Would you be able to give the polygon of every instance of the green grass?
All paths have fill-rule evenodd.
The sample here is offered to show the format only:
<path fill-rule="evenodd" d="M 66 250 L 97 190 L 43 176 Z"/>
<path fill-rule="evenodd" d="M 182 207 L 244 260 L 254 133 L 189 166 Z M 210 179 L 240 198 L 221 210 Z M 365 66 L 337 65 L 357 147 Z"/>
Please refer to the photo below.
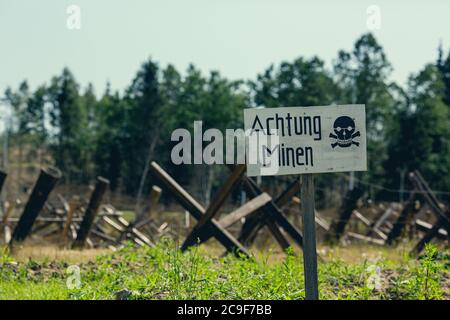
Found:
<path fill-rule="evenodd" d="M 116 252 L 101 255 L 93 261 L 80 264 L 79 288 L 77 286 L 76 269 L 70 269 L 69 264 L 63 261 L 34 261 L 16 262 L 10 257 L 5 255 L 0 261 L 0 299 L 116 299 L 120 292 L 125 299 L 304 299 L 303 267 L 302 258 L 291 255 L 273 263 L 268 255 L 261 254 L 253 260 L 238 259 L 232 256 L 217 258 L 209 256 L 203 247 L 193 249 L 186 253 L 181 253 L 175 244 L 169 241 L 163 241 L 155 248 L 146 248 L 136 249 L 130 246 Z M 395 261 L 382 258 L 361 263 L 349 263 L 333 258 L 319 264 L 320 295 L 322 299 L 449 299 L 449 269 L 448 260 L 441 259 L 441 255 L 435 247 L 429 246 L 425 257 L 419 260 L 411 259 L 406 256 Z"/>
<path fill-rule="evenodd" d="M 48 281 L 39 283 L 33 282 L 18 282 L 8 281 L 0 284 L 0 299 L 17 300 L 60 300 L 67 299 L 68 295 L 65 283 L 61 281 L 50 280 L 52 281 Z"/>

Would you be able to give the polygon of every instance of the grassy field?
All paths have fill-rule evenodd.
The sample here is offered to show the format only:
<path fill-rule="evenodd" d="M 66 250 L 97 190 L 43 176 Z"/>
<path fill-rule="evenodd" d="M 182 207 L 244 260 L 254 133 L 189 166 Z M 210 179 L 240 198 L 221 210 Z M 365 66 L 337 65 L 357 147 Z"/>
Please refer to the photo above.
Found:
<path fill-rule="evenodd" d="M 213 245 L 197 247 L 184 254 L 177 250 L 177 245 L 170 241 L 162 241 L 158 247 L 137 249 L 130 246 L 115 252 L 98 250 L 71 251 L 47 247 L 24 247 L 12 254 L 3 253 L 0 262 L 0 299 L 304 299 L 303 268 L 301 255 L 286 254 L 271 249 L 263 253 L 256 252 L 253 260 L 245 260 L 229 256 L 218 258 L 220 250 Z M 450 273 L 448 254 L 439 251 L 434 247 L 428 247 L 425 256 L 419 260 L 409 258 L 405 250 L 363 246 L 354 246 L 343 248 L 319 248 L 323 260 L 318 264 L 321 299 L 449 299 Z"/>

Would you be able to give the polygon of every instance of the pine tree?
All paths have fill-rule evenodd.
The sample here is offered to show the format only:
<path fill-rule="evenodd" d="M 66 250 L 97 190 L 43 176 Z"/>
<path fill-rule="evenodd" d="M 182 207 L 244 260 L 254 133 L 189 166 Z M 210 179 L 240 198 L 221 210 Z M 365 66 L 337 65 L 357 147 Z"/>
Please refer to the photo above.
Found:
<path fill-rule="evenodd" d="M 368 146 L 368 172 L 364 175 L 369 182 L 382 184 L 385 174 L 383 164 L 387 157 L 386 144 L 388 129 L 387 124 L 395 109 L 396 103 L 391 89 L 394 85 L 387 82 L 392 69 L 383 49 L 378 43 L 372 34 L 365 34 L 356 41 L 352 53 L 340 51 L 334 66 L 334 73 L 336 82 L 340 88 L 339 92 L 340 94 L 339 102 L 346 104 L 353 103 L 366 105 L 366 122 Z"/>
<path fill-rule="evenodd" d="M 89 132 L 88 127 L 88 115 L 87 110 L 79 94 L 79 87 L 72 73 L 66 67 L 60 76 L 53 78 L 49 91 L 49 100 L 52 105 L 52 109 L 50 110 L 51 124 L 55 133 L 53 134 L 52 149 L 56 166 L 63 170 L 67 181 L 79 183 L 86 182 L 88 178 L 83 170 L 87 167 L 87 162 L 89 161 L 88 150 L 89 148 L 87 136 Z"/>
<path fill-rule="evenodd" d="M 389 187 L 398 188 L 400 175 L 394 173 L 396 169 L 402 168 L 406 171 L 419 170 L 426 178 L 432 187 L 445 190 L 450 187 L 449 169 L 450 165 L 450 121 L 448 108 L 443 101 L 445 87 L 439 70 L 434 66 L 430 64 L 417 74 L 410 77 L 408 87 L 408 103 L 395 115 L 395 120 L 398 124 L 397 128 L 391 132 L 392 136 L 389 143 L 389 157 L 386 163 L 387 170 L 392 173 L 388 177 L 390 181 Z"/>

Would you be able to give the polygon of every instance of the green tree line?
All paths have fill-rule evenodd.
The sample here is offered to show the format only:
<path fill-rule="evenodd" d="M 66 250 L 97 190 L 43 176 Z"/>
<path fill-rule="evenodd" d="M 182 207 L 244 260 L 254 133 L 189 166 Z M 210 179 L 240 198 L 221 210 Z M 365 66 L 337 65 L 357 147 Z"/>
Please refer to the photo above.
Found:
<path fill-rule="evenodd" d="M 389 80 L 393 68 L 382 47 L 372 34 L 363 34 L 355 43 L 352 51 L 339 51 L 330 69 L 318 56 L 310 58 L 301 57 L 270 66 L 251 81 L 232 81 L 213 71 L 206 75 L 191 64 L 182 74 L 172 65 L 162 67 L 151 58 L 143 63 L 129 86 L 122 92 L 112 91 L 108 84 L 103 93 L 97 97 L 91 84 L 82 89 L 69 69 L 32 91 L 25 80 L 17 89 L 7 88 L 4 98 L 13 111 L 14 121 L 10 134 L 20 153 L 24 145 L 46 150 L 50 156 L 50 162 L 62 170 L 65 183 L 84 184 L 101 174 L 111 180 L 111 190 L 134 195 L 146 190 L 153 181 L 148 175 L 148 162 L 155 159 L 183 184 L 188 185 L 207 202 L 214 188 L 221 184 L 219 177 L 227 171 L 222 166 L 186 165 L 177 166 L 171 163 L 170 155 L 174 142 L 169 141 L 172 131 L 177 128 L 193 129 L 194 120 L 203 120 L 203 128 L 243 128 L 243 108 L 263 105 L 267 107 L 324 105 L 357 103 L 366 105 L 368 138 L 368 152 L 369 170 L 365 173 L 356 173 L 356 180 L 370 192 L 371 196 L 383 199 L 398 199 L 398 193 L 392 191 L 400 188 L 406 172 L 416 169 L 421 171 L 433 188 L 450 191 L 450 52 L 446 57 L 442 49 L 438 49 L 436 62 L 425 65 L 422 70 L 412 73 L 405 89 Z M 319 197 L 323 198 L 346 187 L 347 179 L 341 174 L 318 175 Z"/>

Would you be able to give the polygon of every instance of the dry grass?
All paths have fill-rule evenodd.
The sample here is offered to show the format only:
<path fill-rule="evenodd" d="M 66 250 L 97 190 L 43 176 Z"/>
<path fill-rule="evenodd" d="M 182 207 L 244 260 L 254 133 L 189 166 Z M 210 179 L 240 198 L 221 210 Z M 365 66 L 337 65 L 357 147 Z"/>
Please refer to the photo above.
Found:
<path fill-rule="evenodd" d="M 11 256 L 15 261 L 22 262 L 27 261 L 30 259 L 36 261 L 63 261 L 69 263 L 84 263 L 95 260 L 97 256 L 111 252 L 109 249 L 94 249 L 74 250 L 52 246 L 41 246 L 25 244 L 12 249 Z M 8 249 L 2 248 L 2 251 Z"/>
<path fill-rule="evenodd" d="M 368 261 L 389 260 L 393 262 L 399 262 L 403 260 L 408 253 L 413 244 L 403 244 L 397 247 L 386 247 L 374 245 L 362 244 L 355 243 L 347 246 L 329 246 L 322 244 L 318 244 L 318 252 L 322 262 L 334 260 L 339 260 L 351 264 L 358 264 Z M 63 261 L 69 263 L 82 263 L 92 261 L 98 256 L 111 252 L 111 250 L 106 248 L 98 249 L 73 250 L 51 245 L 47 243 L 36 243 L 32 241 L 28 241 L 21 245 L 15 247 L 10 256 L 17 261 L 26 261 L 30 259 L 37 261 Z M 286 255 L 274 241 L 268 241 L 262 246 L 252 246 L 249 250 L 257 260 L 263 260 L 267 263 L 271 264 L 275 264 L 284 259 Z M 211 257 L 221 257 L 225 252 L 223 246 L 214 239 L 210 239 L 207 243 L 203 244 L 199 247 L 200 252 Z M 302 253 L 301 249 L 295 246 L 292 251 L 297 255 L 301 257 Z M 181 246 L 181 240 L 175 242 L 177 246 Z M 8 249 L 0 247 L 1 253 Z"/>
<path fill-rule="evenodd" d="M 357 264 L 362 263 L 365 261 L 372 261 L 387 260 L 395 262 L 400 262 L 407 256 L 412 246 L 408 245 L 404 245 L 396 247 L 378 246 L 359 243 L 361 244 L 356 243 L 346 246 L 336 246 L 332 247 L 326 246 L 319 246 L 318 251 L 325 260 L 338 259 L 348 263 Z"/>
<path fill-rule="evenodd" d="M 392 247 L 372 245 L 361 243 L 356 243 L 346 246 L 329 246 L 322 244 L 318 244 L 318 252 L 322 262 L 326 262 L 334 260 L 340 260 L 349 264 L 360 264 L 366 262 L 374 262 L 382 260 L 387 260 L 395 263 L 403 261 L 412 247 L 412 244 L 403 244 L 397 247 Z M 283 261 L 286 255 L 276 243 L 270 241 L 262 248 L 253 245 L 249 250 L 255 257 L 259 261 L 263 260 L 269 264 L 275 264 Z M 212 257 L 218 257 L 226 253 L 222 245 L 211 238 L 207 243 L 200 246 L 200 252 Z M 302 257 L 302 250 L 296 246 L 292 249 L 296 255 Z"/>

